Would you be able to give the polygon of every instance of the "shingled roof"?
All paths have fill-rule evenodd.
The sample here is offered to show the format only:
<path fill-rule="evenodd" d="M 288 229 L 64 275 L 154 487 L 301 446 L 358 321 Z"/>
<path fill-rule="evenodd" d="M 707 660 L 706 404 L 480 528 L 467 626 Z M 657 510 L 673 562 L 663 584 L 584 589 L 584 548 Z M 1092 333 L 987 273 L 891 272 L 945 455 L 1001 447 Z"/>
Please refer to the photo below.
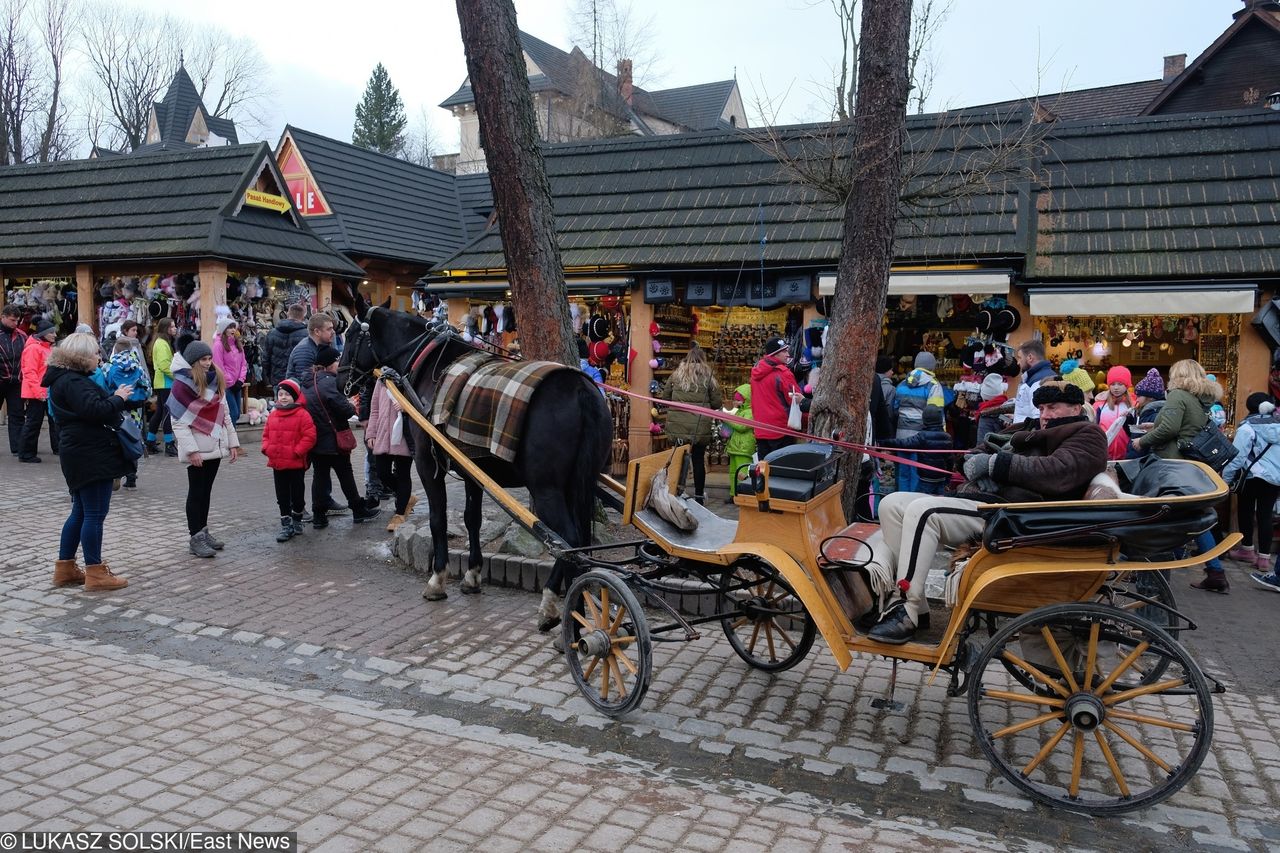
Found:
<path fill-rule="evenodd" d="M 266 143 L 162 153 L 144 157 L 119 157 L 0 168 L 0 265 L 66 267 L 80 263 L 151 263 L 222 259 L 249 269 L 362 277 L 364 272 L 316 236 L 292 209 L 281 214 L 243 204 L 246 191 L 268 170 L 279 187 L 284 185 Z"/>
<path fill-rule="evenodd" d="M 452 254 L 485 225 L 474 214 L 465 216 L 459 201 L 454 176 L 288 125 L 282 138 L 291 138 L 329 204 L 332 215 L 307 217 L 308 223 L 336 248 L 350 255 L 416 262 L 429 266 Z"/>
<path fill-rule="evenodd" d="M 765 132 L 715 131 L 666 136 L 591 141 L 547 146 L 544 153 L 556 211 L 563 263 L 569 267 L 621 265 L 637 269 L 695 267 L 730 269 L 760 263 L 762 233 L 764 262 L 777 265 L 829 266 L 838 259 L 843 210 L 792 179 L 773 154 Z M 1020 257 L 1023 251 L 1017 236 L 1015 187 L 1001 185 L 958 202 L 909 209 L 900 223 L 896 247 L 899 258 L 921 261 Z M 932 184 L 959 159 L 980 158 L 994 140 L 1025 126 L 1026 112 L 965 113 L 941 121 L 936 115 L 908 121 L 921 164 L 916 185 Z M 501 269 L 506 267 L 496 227 L 437 268 L 441 270 Z M 831 152 L 833 130 L 826 125 L 777 128 L 778 143 L 819 160 Z"/>
<path fill-rule="evenodd" d="M 977 107 L 973 109 L 1008 109 L 1031 103 L 1037 104 L 1051 116 L 1060 120 L 1071 120 L 1087 118 L 1109 118 L 1140 116 L 1147 107 L 1165 88 L 1165 81 L 1157 79 L 1060 92 L 1056 94 L 1045 94 L 1029 99 L 1016 99 Z"/>
<path fill-rule="evenodd" d="M 645 93 L 651 101 L 655 115 L 693 130 L 706 130 L 728 127 L 721 117 L 737 82 L 731 79 L 710 83 L 675 88 Z"/>
<path fill-rule="evenodd" d="M 1036 198 L 1037 237 L 1025 268 L 1027 279 L 1200 278 L 1218 276 L 1276 276 L 1280 242 L 1280 112 L 1262 111 L 1251 114 L 1182 115 L 1058 124 L 1042 169 L 1042 183 Z"/>

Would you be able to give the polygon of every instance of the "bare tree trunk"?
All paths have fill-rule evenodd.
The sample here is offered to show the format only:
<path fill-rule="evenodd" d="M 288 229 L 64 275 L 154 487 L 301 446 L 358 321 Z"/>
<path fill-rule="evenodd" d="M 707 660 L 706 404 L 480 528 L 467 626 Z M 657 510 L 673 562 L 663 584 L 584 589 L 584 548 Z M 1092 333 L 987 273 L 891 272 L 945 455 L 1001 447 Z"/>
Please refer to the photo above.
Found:
<path fill-rule="evenodd" d="M 574 366 L 578 364 L 551 199 L 527 75 L 518 36 L 515 9 L 512 0 L 457 0 L 458 18 L 490 176 L 515 309 L 519 321 L 521 349 L 525 357 L 555 361 Z"/>
<path fill-rule="evenodd" d="M 835 295 L 830 315 L 832 325 L 825 351 L 823 368 L 812 411 L 813 433 L 825 436 L 838 429 L 854 441 L 861 441 L 865 432 L 873 368 L 879 346 L 898 210 L 909 80 L 907 73 L 908 41 L 911 25 L 911 0 L 879 0 L 863 4 L 857 93 L 852 137 L 855 177 L 846 205 Z M 852 516 L 857 490 L 859 455 L 850 454 L 843 467 L 845 516 Z"/>

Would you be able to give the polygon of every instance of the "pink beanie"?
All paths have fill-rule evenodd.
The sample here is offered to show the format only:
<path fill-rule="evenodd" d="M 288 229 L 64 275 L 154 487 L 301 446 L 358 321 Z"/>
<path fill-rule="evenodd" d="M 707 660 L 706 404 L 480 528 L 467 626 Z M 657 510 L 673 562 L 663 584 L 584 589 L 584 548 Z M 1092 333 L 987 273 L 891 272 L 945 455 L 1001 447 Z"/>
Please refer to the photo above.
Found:
<path fill-rule="evenodd" d="M 1132 384 L 1132 379 L 1130 371 L 1125 367 L 1121 365 L 1117 365 L 1110 368 L 1106 377 L 1106 381 L 1108 385 L 1117 383 L 1121 383 L 1127 387 Z"/>

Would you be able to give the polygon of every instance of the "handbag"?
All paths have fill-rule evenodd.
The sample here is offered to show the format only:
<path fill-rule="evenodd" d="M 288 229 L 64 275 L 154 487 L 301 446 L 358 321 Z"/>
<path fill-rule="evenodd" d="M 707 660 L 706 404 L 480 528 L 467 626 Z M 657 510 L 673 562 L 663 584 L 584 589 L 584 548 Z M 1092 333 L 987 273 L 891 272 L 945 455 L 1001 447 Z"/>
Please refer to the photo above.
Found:
<path fill-rule="evenodd" d="M 1217 473 L 1221 473 L 1229 462 L 1238 454 L 1238 450 L 1211 419 L 1207 419 L 1205 425 L 1189 439 L 1178 443 L 1179 450 L 1184 458 L 1205 463 Z"/>
<path fill-rule="evenodd" d="M 126 416 L 118 426 L 113 429 L 126 460 L 130 462 L 135 462 L 142 458 L 144 451 L 144 444 L 140 426 L 134 418 Z"/>
<path fill-rule="evenodd" d="M 357 442 L 354 433 L 348 425 L 346 429 L 339 430 L 336 425 L 328 408 L 323 399 L 319 397 L 318 402 L 335 434 L 335 442 L 339 452 L 349 454 L 355 449 Z M 319 394 L 318 388 L 315 378 L 319 369 L 312 367 L 313 383 L 312 387 L 317 389 L 315 393 Z"/>
<path fill-rule="evenodd" d="M 1260 454 L 1255 457 L 1252 456 L 1252 443 L 1250 455 L 1251 460 L 1246 468 L 1244 468 L 1228 487 L 1232 493 L 1237 493 L 1241 492 L 1251 470 L 1267 453 L 1276 444 L 1269 441 Z"/>

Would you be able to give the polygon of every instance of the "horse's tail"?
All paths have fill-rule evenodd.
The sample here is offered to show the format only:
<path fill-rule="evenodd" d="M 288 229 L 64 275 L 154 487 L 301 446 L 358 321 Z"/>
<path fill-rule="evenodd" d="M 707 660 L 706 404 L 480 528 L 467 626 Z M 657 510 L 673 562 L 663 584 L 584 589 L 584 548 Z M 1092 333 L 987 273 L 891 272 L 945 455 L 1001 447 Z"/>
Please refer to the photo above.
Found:
<path fill-rule="evenodd" d="M 612 419 L 603 396 L 595 385 L 583 381 L 578 388 L 576 406 L 580 414 L 580 458 L 584 464 L 574 466 L 573 472 L 566 484 L 566 504 L 582 539 L 580 545 L 590 545 L 598 475 L 604 471 L 609 459 L 612 445 Z"/>

